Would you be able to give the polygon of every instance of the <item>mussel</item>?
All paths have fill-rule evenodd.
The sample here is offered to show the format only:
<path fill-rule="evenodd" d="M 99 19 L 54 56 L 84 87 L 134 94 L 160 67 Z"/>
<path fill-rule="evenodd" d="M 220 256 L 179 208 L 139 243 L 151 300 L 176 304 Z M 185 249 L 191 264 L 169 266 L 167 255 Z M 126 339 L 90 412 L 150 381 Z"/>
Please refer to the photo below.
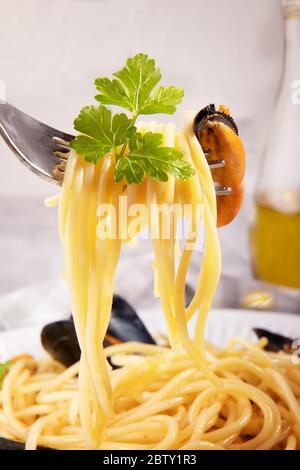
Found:
<path fill-rule="evenodd" d="M 293 339 L 282 335 L 277 333 L 272 332 L 268 330 L 260 328 L 254 328 L 254 332 L 259 339 L 266 338 L 268 341 L 264 349 L 271 352 L 276 352 L 283 351 L 289 354 L 297 353 L 297 349 L 300 343 L 299 339 Z"/>
<path fill-rule="evenodd" d="M 221 104 L 218 110 L 214 104 L 210 104 L 198 112 L 194 120 L 194 131 L 197 135 L 202 132 L 209 123 L 214 122 L 221 122 L 228 126 L 239 136 L 239 131 L 234 119 L 230 116 L 230 112 L 228 108 Z"/>
<path fill-rule="evenodd" d="M 25 450 L 25 444 L 20 442 L 15 441 L 10 439 L 0 437 L 0 450 Z M 42 451 L 49 450 L 54 450 L 52 449 L 39 446 L 38 445 L 37 450 L 44 450 Z"/>
<path fill-rule="evenodd" d="M 104 346 L 130 341 L 136 341 L 151 344 L 155 344 L 154 340 L 132 306 L 120 296 L 114 295 L 113 300 L 111 316 L 106 336 L 104 342 Z M 77 339 L 76 332 L 73 320 L 59 321 L 46 325 L 41 332 L 41 341 L 44 348 L 53 358 L 67 367 L 77 362 L 80 358 L 80 347 Z"/>
<path fill-rule="evenodd" d="M 52 358 L 68 367 L 79 361 L 81 352 L 76 333 L 75 326 L 73 320 L 66 320 L 64 321 L 58 321 L 48 324 L 42 329 L 41 336 L 41 341 L 44 348 L 51 356 Z"/>
<path fill-rule="evenodd" d="M 221 104 L 217 110 L 216 105 L 212 104 L 199 111 L 194 120 L 193 127 L 194 132 L 202 148 L 209 163 L 212 164 L 217 161 L 224 161 L 224 167 L 212 169 L 212 175 L 215 183 L 222 187 L 230 188 L 230 194 L 225 196 L 217 196 L 217 223 L 218 227 L 226 225 L 232 221 L 239 211 L 241 206 L 244 191 L 243 184 L 243 180 L 245 173 L 245 150 L 239 135 L 238 128 L 230 113 L 230 109 Z"/>
<path fill-rule="evenodd" d="M 136 341 L 151 344 L 155 344 L 154 340 L 139 317 L 137 313 L 131 305 L 120 296 L 114 294 L 111 315 L 106 337 L 109 342 L 114 343 L 114 338 L 118 342 Z"/>

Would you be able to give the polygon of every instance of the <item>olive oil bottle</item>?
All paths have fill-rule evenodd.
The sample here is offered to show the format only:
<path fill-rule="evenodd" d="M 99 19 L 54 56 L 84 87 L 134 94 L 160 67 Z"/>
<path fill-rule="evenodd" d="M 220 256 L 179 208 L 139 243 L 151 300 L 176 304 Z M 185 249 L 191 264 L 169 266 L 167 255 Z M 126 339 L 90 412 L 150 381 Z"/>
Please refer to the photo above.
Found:
<path fill-rule="evenodd" d="M 250 242 L 254 274 L 261 280 L 279 285 L 300 289 L 300 0 L 282 0 L 285 23 L 285 67 L 273 121 L 265 149 L 258 187 L 256 193 L 255 217 L 250 232 Z"/>
<path fill-rule="evenodd" d="M 263 202 L 256 204 L 255 222 L 252 227 L 250 235 L 252 251 L 253 267 L 256 276 L 260 279 L 275 284 L 300 289 L 300 209 L 293 212 L 272 207 L 271 203 L 267 204 Z M 299 205 L 300 203 L 300 194 L 299 196 Z"/>

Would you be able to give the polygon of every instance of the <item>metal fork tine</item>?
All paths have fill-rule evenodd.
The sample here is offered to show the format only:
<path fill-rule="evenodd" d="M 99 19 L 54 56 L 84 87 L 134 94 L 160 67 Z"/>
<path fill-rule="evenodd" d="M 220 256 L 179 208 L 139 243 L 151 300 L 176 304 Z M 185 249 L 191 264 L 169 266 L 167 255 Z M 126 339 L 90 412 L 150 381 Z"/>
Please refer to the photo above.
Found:
<path fill-rule="evenodd" d="M 211 160 L 207 162 L 209 163 L 208 164 L 210 168 L 210 169 L 214 169 L 221 168 L 225 166 L 225 161 L 223 160 Z"/>
<path fill-rule="evenodd" d="M 215 186 L 215 190 L 217 195 L 220 196 L 226 196 L 231 194 L 232 193 L 232 189 L 228 187 Z"/>
<path fill-rule="evenodd" d="M 63 153 L 68 153 L 72 150 L 70 149 L 72 148 L 64 146 L 57 144 L 53 146 L 53 150 L 57 150 Z"/>
<path fill-rule="evenodd" d="M 61 158 L 63 160 L 67 160 L 69 156 L 70 152 L 70 148 L 68 152 L 64 152 L 57 150 L 56 150 L 52 152 L 53 154 L 54 155 Z"/>
<path fill-rule="evenodd" d="M 70 143 L 60 137 L 54 136 L 52 138 L 53 145 L 54 143 L 54 148 L 52 152 L 55 156 L 59 157 L 65 160 L 67 159 L 69 155 L 71 150 L 69 144 Z"/>
<path fill-rule="evenodd" d="M 57 129 L 53 129 L 53 133 L 52 140 L 62 144 L 68 146 L 71 141 L 76 137 L 74 136 L 58 130 Z"/>
<path fill-rule="evenodd" d="M 215 184 L 215 191 L 217 196 L 227 196 L 231 194 L 232 194 L 232 189 L 229 187 L 223 187 L 219 185 Z M 211 170 L 225 167 L 225 161 L 223 160 L 208 160 L 208 164 Z M 204 152 L 205 158 L 206 156 L 207 160 L 211 152 L 208 151 Z"/>
<path fill-rule="evenodd" d="M 71 139 L 70 141 L 65 140 L 62 138 L 55 136 L 53 136 L 52 139 L 55 144 L 59 146 L 64 147 L 70 148 L 70 143 Z"/>

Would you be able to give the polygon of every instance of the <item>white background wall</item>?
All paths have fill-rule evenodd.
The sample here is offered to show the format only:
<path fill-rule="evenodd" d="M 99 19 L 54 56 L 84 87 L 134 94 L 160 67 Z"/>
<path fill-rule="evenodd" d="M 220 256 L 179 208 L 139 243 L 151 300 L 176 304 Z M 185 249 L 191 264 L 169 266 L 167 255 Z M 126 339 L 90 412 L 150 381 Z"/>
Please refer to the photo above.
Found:
<path fill-rule="evenodd" d="M 241 121 L 246 140 L 255 150 L 255 160 L 259 157 L 262 137 L 266 130 L 282 70 L 283 48 L 282 20 L 279 0 L 46 0 L 0 0 L 0 80 L 6 81 L 7 101 L 45 122 L 71 132 L 73 119 L 82 106 L 93 102 L 94 89 L 93 78 L 116 71 L 128 56 L 140 51 L 146 52 L 156 58 L 162 69 L 165 83 L 184 86 L 186 95 L 183 108 L 199 108 L 211 102 L 224 102 L 230 105 L 234 115 Z M 47 195 L 53 189 L 22 167 L 1 141 L 0 146 L 0 198 L 6 196 L 39 197 Z"/>

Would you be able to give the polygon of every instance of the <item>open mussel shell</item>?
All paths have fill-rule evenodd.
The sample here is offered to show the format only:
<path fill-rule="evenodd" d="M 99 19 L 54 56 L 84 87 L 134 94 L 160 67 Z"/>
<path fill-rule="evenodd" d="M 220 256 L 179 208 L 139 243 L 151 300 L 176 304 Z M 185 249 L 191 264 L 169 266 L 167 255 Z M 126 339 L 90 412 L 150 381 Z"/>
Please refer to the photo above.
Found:
<path fill-rule="evenodd" d="M 114 337 L 119 342 L 136 341 L 149 344 L 155 344 L 155 342 L 136 312 L 130 304 L 121 297 L 117 295 L 114 295 L 113 300 L 111 316 L 107 332 L 107 336 L 108 342 L 111 336 L 112 342 Z"/>
<path fill-rule="evenodd" d="M 120 296 L 114 295 L 110 322 L 104 342 L 104 346 L 108 346 L 114 344 L 131 341 L 136 341 L 151 344 L 155 344 L 155 342 L 143 323 L 138 316 L 133 307 Z M 74 322 L 71 320 L 59 321 L 46 325 L 43 329 L 41 335 L 41 341 L 44 348 L 51 356 L 54 359 L 67 367 L 79 361 L 81 352 L 76 333 Z"/>
<path fill-rule="evenodd" d="M 278 352 L 283 351 L 289 354 L 293 352 L 293 345 L 295 340 L 277 333 L 272 332 L 268 330 L 260 328 L 253 328 L 254 332 L 259 339 L 266 338 L 268 341 L 264 349 L 271 352 Z"/>
<path fill-rule="evenodd" d="M 79 361 L 81 353 L 74 324 L 72 320 L 67 320 L 63 321 L 58 321 L 47 325 L 42 329 L 41 336 L 41 341 L 44 348 L 51 356 L 52 358 L 68 367 Z"/>
<path fill-rule="evenodd" d="M 206 129 L 208 122 L 220 122 L 226 125 L 232 129 L 238 135 L 239 133 L 238 128 L 234 120 L 230 115 L 216 109 L 216 107 L 213 103 L 204 108 L 199 111 L 194 120 L 193 127 L 194 133 L 199 139 L 202 131 Z"/>

